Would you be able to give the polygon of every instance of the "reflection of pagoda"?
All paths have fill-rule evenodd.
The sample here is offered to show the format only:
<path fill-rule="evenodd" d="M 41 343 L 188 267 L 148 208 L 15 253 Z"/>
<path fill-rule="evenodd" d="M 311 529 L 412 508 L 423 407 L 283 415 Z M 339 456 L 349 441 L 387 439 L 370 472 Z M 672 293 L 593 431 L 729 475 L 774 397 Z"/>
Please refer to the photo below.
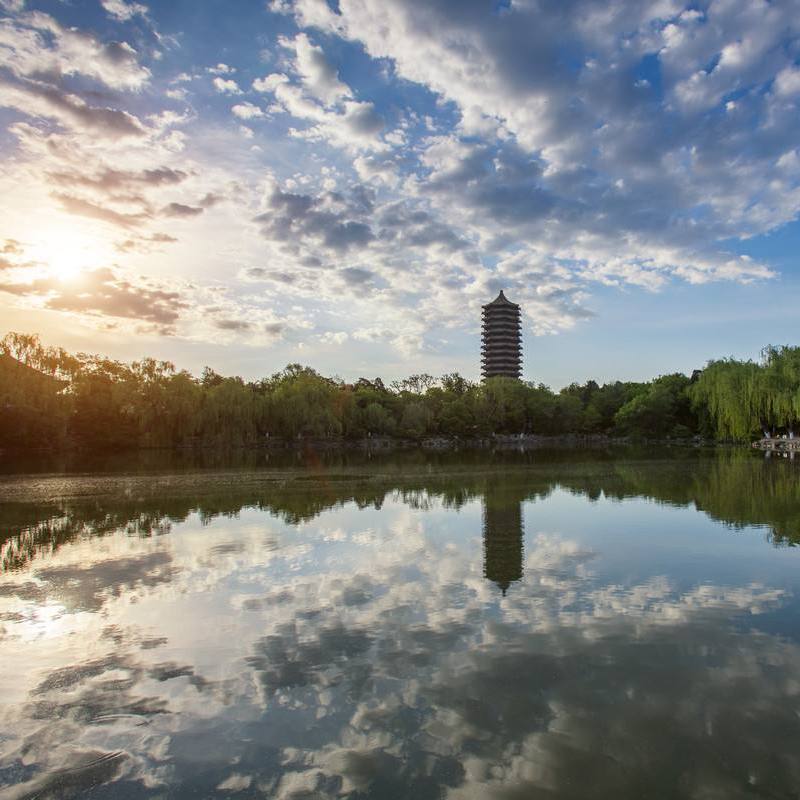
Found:
<path fill-rule="evenodd" d="M 503 377 L 520 378 L 522 357 L 521 351 L 520 307 L 507 299 L 502 290 L 496 299 L 482 307 L 482 378 Z"/>
<path fill-rule="evenodd" d="M 483 524 L 484 559 L 484 577 L 495 582 L 505 595 L 511 583 L 522 579 L 523 569 L 523 527 L 522 504 L 520 500 L 505 496 L 498 492 L 487 491 L 484 497 Z"/>

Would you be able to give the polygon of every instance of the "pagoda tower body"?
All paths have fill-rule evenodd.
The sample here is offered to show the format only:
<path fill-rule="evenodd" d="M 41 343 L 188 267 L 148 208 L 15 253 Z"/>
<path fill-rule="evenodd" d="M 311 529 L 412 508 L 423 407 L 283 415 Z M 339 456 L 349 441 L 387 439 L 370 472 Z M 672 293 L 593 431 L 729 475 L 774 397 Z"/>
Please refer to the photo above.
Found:
<path fill-rule="evenodd" d="M 510 302 L 501 290 L 496 299 L 482 307 L 482 377 L 485 379 L 498 376 L 514 378 L 520 378 L 522 363 L 520 309 L 519 305 Z"/>

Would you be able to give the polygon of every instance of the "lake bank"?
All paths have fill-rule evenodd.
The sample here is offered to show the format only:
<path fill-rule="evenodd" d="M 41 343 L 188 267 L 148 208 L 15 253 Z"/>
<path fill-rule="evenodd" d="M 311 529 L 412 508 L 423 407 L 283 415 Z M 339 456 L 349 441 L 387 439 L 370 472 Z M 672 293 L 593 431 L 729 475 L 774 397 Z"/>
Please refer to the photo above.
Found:
<path fill-rule="evenodd" d="M 764 451 L 770 451 L 786 453 L 792 453 L 800 451 L 800 439 L 796 438 L 790 439 L 774 438 L 762 439 L 750 443 L 752 448 Z"/>
<path fill-rule="evenodd" d="M 126 449 L 114 448 L 114 452 L 127 456 L 149 453 L 173 453 L 177 455 L 189 453 L 260 452 L 304 453 L 311 452 L 359 452 L 436 451 L 576 449 L 640 446 L 699 448 L 730 447 L 744 447 L 745 443 L 717 442 L 697 436 L 689 438 L 654 438 L 614 436 L 602 434 L 571 434 L 549 435 L 527 434 L 497 434 L 483 437 L 435 436 L 416 438 L 381 436 L 357 438 L 333 437 L 301 437 L 293 438 L 269 437 L 234 445 L 212 441 L 198 441 L 174 447 L 132 446 Z M 92 449 L 72 443 L 66 447 L 12 448 L 0 448 L 0 467 L 34 454 L 56 457 L 104 457 L 112 451 L 106 448 Z"/>

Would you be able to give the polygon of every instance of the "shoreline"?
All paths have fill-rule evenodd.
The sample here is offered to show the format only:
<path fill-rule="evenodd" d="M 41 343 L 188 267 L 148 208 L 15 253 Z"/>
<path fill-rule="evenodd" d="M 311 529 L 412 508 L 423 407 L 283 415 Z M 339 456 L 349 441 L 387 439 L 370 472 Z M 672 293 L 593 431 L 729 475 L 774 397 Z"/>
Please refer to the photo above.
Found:
<path fill-rule="evenodd" d="M 200 441 L 174 446 L 135 446 L 114 452 L 121 454 L 154 453 L 189 453 L 243 451 L 255 451 L 306 452 L 310 450 L 382 452 L 417 449 L 426 451 L 467 450 L 532 450 L 546 448 L 583 448 L 587 447 L 652 446 L 691 448 L 716 448 L 745 447 L 746 443 L 717 441 L 695 437 L 688 439 L 617 437 L 601 434 L 566 434 L 558 435 L 518 434 L 496 434 L 484 437 L 428 436 L 419 439 L 379 436 L 355 439 L 315 437 L 288 439 L 275 437 L 243 443 Z M 20 448 L 0 448 L 0 458 L 30 455 L 69 456 L 102 456 L 112 454 L 107 448 L 91 449 L 74 444 L 62 447 Z M 768 440 L 773 443 L 793 442 L 795 446 L 784 449 L 800 449 L 800 439 L 792 440 Z M 780 447 L 764 447 L 760 449 L 783 449 Z M 753 442 L 751 446 L 755 449 L 761 443 Z"/>
<path fill-rule="evenodd" d="M 768 452 L 790 452 L 792 453 L 800 451 L 800 438 L 788 439 L 772 438 L 758 440 L 751 443 L 751 448 Z"/>

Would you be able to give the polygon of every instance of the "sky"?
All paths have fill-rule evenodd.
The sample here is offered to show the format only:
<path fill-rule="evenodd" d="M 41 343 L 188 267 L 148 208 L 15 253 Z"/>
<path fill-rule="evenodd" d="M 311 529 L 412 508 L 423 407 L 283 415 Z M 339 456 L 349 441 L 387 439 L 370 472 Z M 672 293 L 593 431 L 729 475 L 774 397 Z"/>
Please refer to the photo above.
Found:
<path fill-rule="evenodd" d="M 764 344 L 796 344 L 800 281 L 800 0 L 715 0 L 688 4 L 671 0 L 425 0 L 173 0 L 147 3 L 130 0 L 0 0 L 0 331 L 38 332 L 45 343 L 130 360 L 152 355 L 198 374 L 205 367 L 255 380 L 296 361 L 344 379 L 458 371 L 479 378 L 480 308 L 502 289 L 523 311 L 524 378 L 558 387 L 575 380 L 645 379 L 673 371 L 689 372 L 716 357 L 757 358 Z"/>

